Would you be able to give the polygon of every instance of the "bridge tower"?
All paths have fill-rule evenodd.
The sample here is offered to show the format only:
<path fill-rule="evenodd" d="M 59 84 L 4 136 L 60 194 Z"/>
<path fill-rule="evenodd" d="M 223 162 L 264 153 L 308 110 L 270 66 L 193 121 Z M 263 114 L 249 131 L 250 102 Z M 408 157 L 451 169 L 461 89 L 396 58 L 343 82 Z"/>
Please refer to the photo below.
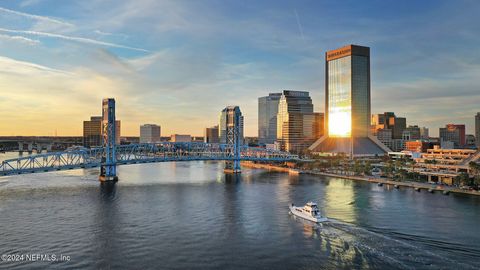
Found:
<path fill-rule="evenodd" d="M 224 171 L 227 173 L 241 173 L 240 160 L 240 152 L 243 139 L 243 117 L 241 114 L 239 107 L 235 106 L 236 107 L 229 107 L 225 108 L 222 112 L 221 119 L 221 123 L 220 127 L 222 135 L 220 139 L 226 142 L 230 147 L 233 157 L 233 161 L 227 161 L 226 166 Z"/>
<path fill-rule="evenodd" d="M 102 162 L 100 175 L 99 180 L 102 181 L 116 181 L 119 179 L 116 175 L 116 144 L 115 140 L 116 136 L 116 131 L 115 124 L 116 126 L 115 113 L 115 100 L 112 98 L 105 98 L 102 102 L 102 122 L 101 127 L 102 141 L 102 145 L 104 150 L 102 154 Z"/>

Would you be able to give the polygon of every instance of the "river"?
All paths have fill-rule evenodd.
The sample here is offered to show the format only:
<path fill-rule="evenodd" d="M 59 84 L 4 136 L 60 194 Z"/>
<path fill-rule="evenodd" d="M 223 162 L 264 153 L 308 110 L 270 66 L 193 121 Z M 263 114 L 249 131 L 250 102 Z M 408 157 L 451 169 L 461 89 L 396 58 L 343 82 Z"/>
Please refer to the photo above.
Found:
<path fill-rule="evenodd" d="M 119 182 L 115 185 L 101 185 L 98 181 L 98 169 L 76 170 L 4 177 L 0 178 L 0 254 L 41 254 L 67 256 L 68 260 L 54 262 L 45 260 L 8 262 L 0 261 L 1 269 L 172 269 L 480 269 L 480 200 L 479 196 L 417 192 L 411 189 L 379 187 L 375 184 L 322 176 L 296 175 L 245 168 L 240 176 L 224 175 L 222 162 L 173 162 L 152 164 L 127 165 L 118 167 Z M 288 213 L 288 204 L 302 204 L 310 200 L 317 201 L 322 212 L 332 221 L 317 225 L 295 218 Z"/>

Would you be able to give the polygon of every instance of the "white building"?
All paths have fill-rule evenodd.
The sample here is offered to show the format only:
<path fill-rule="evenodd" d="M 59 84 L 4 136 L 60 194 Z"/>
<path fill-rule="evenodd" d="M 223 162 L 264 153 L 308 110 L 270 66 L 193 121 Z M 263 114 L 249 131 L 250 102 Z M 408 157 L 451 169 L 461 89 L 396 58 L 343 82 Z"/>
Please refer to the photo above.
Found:
<path fill-rule="evenodd" d="M 151 124 L 140 125 L 140 143 L 156 143 L 160 142 L 161 132 L 161 128 L 159 125 Z"/>

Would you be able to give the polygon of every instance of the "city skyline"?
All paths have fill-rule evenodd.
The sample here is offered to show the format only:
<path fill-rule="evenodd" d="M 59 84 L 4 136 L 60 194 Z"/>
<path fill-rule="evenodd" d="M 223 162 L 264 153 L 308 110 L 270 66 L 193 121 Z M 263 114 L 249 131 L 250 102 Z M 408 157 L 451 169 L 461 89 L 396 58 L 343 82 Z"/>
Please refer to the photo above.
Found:
<path fill-rule="evenodd" d="M 408 123 L 429 127 L 433 137 L 438 135 L 438 129 L 449 123 L 466 124 L 467 134 L 474 134 L 474 116 L 480 110 L 477 104 L 480 97 L 479 81 L 475 76 L 480 69 L 480 58 L 472 53 L 478 41 L 474 2 L 448 2 L 424 1 L 411 10 L 408 3 L 373 3 L 364 7 L 358 3 L 337 4 L 333 2 L 302 4 L 284 1 L 273 7 L 266 3 L 256 4 L 229 2 L 213 5 L 193 3 L 120 1 L 116 2 L 111 14 L 104 14 L 109 2 L 84 2 L 55 3 L 56 9 L 50 9 L 52 1 L 20 1 L 1 4 L 0 53 L 0 83 L 4 89 L 0 93 L 0 112 L 5 117 L 0 123 L 0 135 L 82 135 L 82 120 L 99 114 L 99 100 L 110 95 L 119 103 L 118 118 L 122 120 L 122 136 L 138 136 L 138 125 L 149 122 L 159 123 L 166 133 L 201 135 L 205 127 L 216 124 L 219 110 L 228 105 L 239 105 L 245 118 L 245 136 L 257 136 L 257 98 L 286 89 L 310 91 L 316 112 L 324 112 L 324 51 L 353 43 L 371 47 L 372 75 L 372 113 L 394 111 L 408 119 Z M 342 16 L 342 22 L 334 22 L 336 16 Z M 164 10 L 164 16 L 157 16 L 158 10 Z"/>

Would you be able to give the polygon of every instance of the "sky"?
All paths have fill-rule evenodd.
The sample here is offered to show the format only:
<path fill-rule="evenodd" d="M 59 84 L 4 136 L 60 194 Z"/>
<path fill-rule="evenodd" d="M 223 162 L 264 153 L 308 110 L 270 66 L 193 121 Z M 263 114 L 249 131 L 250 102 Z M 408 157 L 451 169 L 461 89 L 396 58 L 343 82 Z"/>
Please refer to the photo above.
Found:
<path fill-rule="evenodd" d="M 257 98 L 286 89 L 310 91 L 316 112 L 324 112 L 325 51 L 349 44 L 357 44 L 371 47 L 371 84 L 372 114 L 390 111 L 407 118 L 407 125 L 428 126 L 432 135 L 438 135 L 438 128 L 448 123 L 467 124 L 467 133 L 474 133 L 474 116 L 480 109 L 480 1 L 391 1 L 387 0 L 369 1 L 289 1 L 267 0 L 263 1 L 209 0 L 191 1 L 129 0 L 0 0 L 0 136 L 21 135 L 81 135 L 83 122 L 93 115 L 101 115 L 101 98 L 115 97 L 117 118 L 122 121 L 122 136 L 138 136 L 140 124 L 151 123 L 162 125 L 162 135 L 183 134 L 202 135 L 204 128 L 217 124 L 219 113 L 226 105 L 239 105 L 244 116 L 246 136 L 257 136 Z"/>

